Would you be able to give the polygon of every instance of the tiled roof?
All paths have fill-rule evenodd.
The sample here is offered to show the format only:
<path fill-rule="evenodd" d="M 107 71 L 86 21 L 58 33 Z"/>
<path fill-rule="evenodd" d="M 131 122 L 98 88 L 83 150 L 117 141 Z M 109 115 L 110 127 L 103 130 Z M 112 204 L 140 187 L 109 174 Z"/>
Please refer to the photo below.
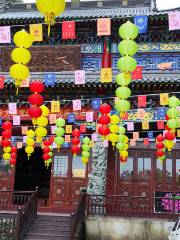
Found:
<path fill-rule="evenodd" d="M 180 73 L 174 73 L 170 72 L 172 73 L 144 73 L 143 75 L 143 79 L 134 81 L 136 83 L 180 83 Z M 70 84 L 74 83 L 74 72 L 63 72 L 59 73 L 60 72 L 56 73 L 56 83 L 61 84 L 61 83 L 66 84 Z M 100 82 L 100 72 L 90 72 L 86 71 L 86 84 L 99 84 Z M 31 80 L 36 79 L 42 80 L 43 82 L 44 77 L 44 73 L 31 73 Z M 8 75 L 10 74 L 6 73 L 4 75 L 7 83 L 9 84 L 13 82 L 13 79 Z M 115 82 L 115 78 L 117 74 L 117 72 L 114 72 L 113 75 L 113 82 Z"/>
<path fill-rule="evenodd" d="M 117 8 L 119 7 L 115 8 L 104 8 L 84 9 L 68 9 L 59 17 L 62 19 L 76 19 L 93 18 L 106 17 L 117 18 L 128 17 L 132 17 L 136 15 L 153 15 L 166 14 L 167 12 L 168 11 L 160 12 L 154 12 L 148 7 L 121 8 Z M 28 10 L 30 11 L 24 10 L 26 11 L 16 11 L 10 12 L 12 11 L 0 13 L 0 19 L 39 19 L 43 18 L 43 14 L 42 16 L 38 11 L 32 10 Z"/>

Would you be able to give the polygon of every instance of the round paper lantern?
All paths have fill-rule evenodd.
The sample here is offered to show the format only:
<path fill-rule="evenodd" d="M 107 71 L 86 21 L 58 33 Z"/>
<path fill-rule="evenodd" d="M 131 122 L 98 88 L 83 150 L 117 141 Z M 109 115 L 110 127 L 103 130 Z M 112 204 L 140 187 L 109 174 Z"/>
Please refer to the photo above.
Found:
<path fill-rule="evenodd" d="M 52 150 L 48 147 L 44 147 L 43 150 L 44 153 L 48 153 Z"/>
<path fill-rule="evenodd" d="M 82 156 L 85 158 L 89 158 L 90 157 L 90 153 L 85 151 L 82 151 Z"/>
<path fill-rule="evenodd" d="M 129 142 L 129 138 L 125 135 L 124 143 L 128 143 Z"/>
<path fill-rule="evenodd" d="M 127 56 L 120 58 L 118 61 L 117 66 L 120 71 L 125 72 L 131 72 L 135 70 L 137 65 L 137 63 L 135 59 L 129 56 Z"/>
<path fill-rule="evenodd" d="M 32 146 L 26 146 L 25 151 L 28 155 L 28 156 L 34 152 L 34 147 Z"/>
<path fill-rule="evenodd" d="M 88 163 L 89 159 L 85 157 L 82 157 L 82 161 L 84 164 Z"/>
<path fill-rule="evenodd" d="M 80 136 L 80 132 L 76 127 L 76 129 L 72 131 L 72 136 L 75 137 L 79 137 Z"/>
<path fill-rule="evenodd" d="M 65 126 L 65 120 L 61 118 L 57 119 L 55 123 L 57 127 L 61 127 Z"/>
<path fill-rule="evenodd" d="M 4 147 L 8 147 L 11 146 L 11 141 L 7 139 L 1 141 L 1 145 Z"/>
<path fill-rule="evenodd" d="M 119 126 L 117 125 L 111 125 L 109 128 L 111 133 L 118 133 L 119 131 Z"/>
<path fill-rule="evenodd" d="M 129 98 L 131 94 L 131 90 L 127 87 L 118 87 L 116 90 L 116 96 L 121 99 L 125 99 Z"/>
<path fill-rule="evenodd" d="M 74 137 L 72 140 L 72 144 L 74 145 L 78 145 L 80 143 L 80 139 L 78 137 Z"/>
<path fill-rule="evenodd" d="M 179 126 L 178 121 L 178 119 L 169 119 L 167 122 L 167 126 L 172 129 L 174 129 L 178 127 Z"/>
<path fill-rule="evenodd" d="M 111 119 L 109 116 L 105 115 L 101 115 L 99 119 L 98 118 L 98 123 L 102 125 L 108 125 L 110 123 Z"/>
<path fill-rule="evenodd" d="M 51 156 L 47 153 L 45 153 L 45 155 L 44 153 L 42 157 L 44 161 L 48 160 L 50 157 Z"/>
<path fill-rule="evenodd" d="M 118 135 L 113 133 L 110 133 L 108 137 L 108 140 L 112 142 L 112 146 L 115 146 L 115 143 L 119 142 L 118 141 Z"/>
<path fill-rule="evenodd" d="M 24 80 L 28 78 L 30 73 L 28 67 L 22 64 L 18 64 L 20 63 L 16 64 L 15 64 L 10 67 L 10 76 L 16 80 L 20 80 L 20 81 Z"/>
<path fill-rule="evenodd" d="M 166 131 L 165 138 L 168 140 L 172 140 L 176 137 L 175 136 L 172 132 L 168 131 L 167 133 Z"/>
<path fill-rule="evenodd" d="M 13 146 L 11 148 L 11 152 L 15 152 L 16 154 L 17 150 L 17 147 Z"/>
<path fill-rule="evenodd" d="M 65 130 L 63 128 L 59 127 L 55 129 L 55 132 L 56 136 L 63 136 L 65 134 Z"/>
<path fill-rule="evenodd" d="M 90 150 L 90 146 L 85 144 L 82 145 L 82 150 L 88 152 Z"/>
<path fill-rule="evenodd" d="M 12 137 L 12 131 L 10 130 L 4 130 L 6 131 L 2 131 L 2 138 L 8 138 L 8 139 Z"/>
<path fill-rule="evenodd" d="M 48 139 L 43 142 L 45 146 L 50 146 L 51 145 L 51 141 Z"/>
<path fill-rule="evenodd" d="M 164 143 L 166 148 L 167 148 L 169 152 L 171 151 L 175 144 L 174 141 L 172 141 L 166 140 Z"/>
<path fill-rule="evenodd" d="M 121 135 L 125 134 L 126 130 L 124 127 L 120 126 L 119 129 L 119 134 L 123 134 Z"/>
<path fill-rule="evenodd" d="M 99 110 L 101 113 L 102 114 L 109 114 L 111 110 L 111 109 L 110 105 L 105 103 L 106 104 L 103 104 L 101 105 Z"/>
<path fill-rule="evenodd" d="M 164 147 L 164 144 L 161 142 L 156 144 L 156 148 L 161 149 L 165 148 Z"/>
<path fill-rule="evenodd" d="M 129 21 L 121 25 L 121 27 L 119 29 L 119 34 L 121 38 L 125 40 L 126 39 L 132 39 L 132 40 L 136 38 L 138 35 L 138 27 L 134 24 Z"/>
<path fill-rule="evenodd" d="M 37 129 L 36 127 L 35 133 L 37 137 L 45 137 L 47 134 L 47 129 L 43 127 L 38 127 Z"/>
<path fill-rule="evenodd" d="M 121 157 L 119 158 L 121 163 L 126 163 L 127 162 L 127 158 L 125 157 Z"/>
<path fill-rule="evenodd" d="M 158 142 L 163 142 L 164 140 L 164 138 L 162 134 L 161 134 L 159 135 L 158 135 L 156 139 L 157 139 Z"/>
<path fill-rule="evenodd" d="M 103 136 L 107 136 L 110 132 L 109 128 L 107 127 L 109 126 L 104 125 L 100 127 L 99 126 L 98 133 Z"/>
<path fill-rule="evenodd" d="M 29 102 L 33 105 L 39 106 L 42 105 L 43 101 L 43 97 L 39 94 L 35 94 L 37 93 L 30 95 L 28 99 Z"/>
<path fill-rule="evenodd" d="M 49 115 L 49 111 L 48 107 L 47 107 L 44 105 L 40 106 L 40 107 L 42 111 L 42 115 L 43 117 L 47 117 Z"/>
<path fill-rule="evenodd" d="M 73 145 L 71 148 L 71 152 L 75 155 L 79 153 L 80 152 L 80 148 L 76 145 Z"/>
<path fill-rule="evenodd" d="M 26 140 L 26 144 L 30 146 L 32 146 L 36 143 L 35 142 L 33 138 L 27 138 Z"/>
<path fill-rule="evenodd" d="M 91 141 L 89 137 L 87 137 L 83 138 L 83 142 L 82 140 L 83 144 L 90 144 Z"/>
<path fill-rule="evenodd" d="M 164 151 L 160 150 L 159 149 L 156 153 L 157 158 L 158 157 L 161 157 L 165 155 Z"/>
<path fill-rule="evenodd" d="M 38 126 L 43 127 L 44 127 L 48 125 L 48 119 L 46 117 L 40 116 L 42 117 L 37 118 L 36 123 Z"/>
<path fill-rule="evenodd" d="M 119 53 L 123 56 L 131 56 L 135 55 L 138 50 L 138 46 L 135 41 L 131 40 L 123 40 L 123 42 L 122 40 L 118 46 Z"/>
<path fill-rule="evenodd" d="M 9 163 L 14 166 L 15 164 L 16 166 L 16 159 L 10 159 Z"/>
<path fill-rule="evenodd" d="M 125 100 L 120 100 L 116 101 L 115 105 L 115 109 L 120 112 L 126 112 L 130 109 L 130 105 L 129 101 Z"/>
<path fill-rule="evenodd" d="M 23 48 L 16 48 L 12 51 L 11 55 L 11 59 L 12 57 L 13 62 L 17 63 L 21 63 L 25 65 L 31 60 L 31 56 L 30 52 L 27 49 Z"/>
<path fill-rule="evenodd" d="M 57 145 L 61 145 L 64 144 L 64 138 L 60 136 L 56 136 L 58 137 L 55 137 L 54 141 Z"/>
<path fill-rule="evenodd" d="M 11 151 L 11 147 L 4 147 L 3 150 L 3 152 L 8 153 L 12 152 Z"/>
<path fill-rule="evenodd" d="M 128 157 L 128 152 L 124 150 L 122 151 L 120 151 L 120 156 L 126 158 Z"/>
<path fill-rule="evenodd" d="M 125 144 L 123 142 L 119 142 L 116 144 L 116 148 L 120 151 L 121 151 L 125 148 Z"/>
<path fill-rule="evenodd" d="M 130 74 L 125 76 L 125 74 L 123 73 L 121 73 L 116 76 L 116 80 L 115 80 L 118 85 L 123 86 L 128 86 L 131 82 L 131 75 Z"/>
<path fill-rule="evenodd" d="M 35 137 L 35 132 L 31 129 L 27 131 L 27 137 L 31 138 Z"/>
<path fill-rule="evenodd" d="M 34 93 L 42 93 L 44 90 L 44 84 L 42 82 L 38 81 L 34 81 L 30 83 L 29 86 L 30 91 Z"/>
<path fill-rule="evenodd" d="M 41 116 L 42 115 L 42 111 L 41 108 L 40 108 L 36 106 L 32 106 L 28 109 L 28 113 L 31 118 L 37 118 Z"/>
<path fill-rule="evenodd" d="M 178 110 L 174 108 L 171 108 L 167 111 L 167 115 L 171 118 L 177 118 L 179 115 L 179 111 Z"/>
<path fill-rule="evenodd" d="M 13 39 L 16 46 L 19 47 L 30 48 L 32 45 L 33 41 L 33 37 L 27 32 L 23 30 L 16 32 Z"/>
<path fill-rule="evenodd" d="M 125 140 L 125 135 L 119 135 L 118 140 L 120 142 L 124 142 Z"/>
<path fill-rule="evenodd" d="M 168 105 L 173 108 L 174 107 L 175 108 L 179 106 L 180 105 L 180 101 L 177 97 L 173 96 L 174 97 L 170 97 L 168 100 Z"/>
<path fill-rule="evenodd" d="M 113 114 L 110 118 L 111 122 L 111 124 L 117 125 L 118 124 L 120 120 L 118 116 L 114 114 L 114 116 Z"/>
<path fill-rule="evenodd" d="M 4 153 L 2 157 L 3 157 L 4 160 L 9 160 L 11 158 L 11 154 L 9 153 Z"/>
<path fill-rule="evenodd" d="M 168 121 L 170 119 L 168 115 L 166 113 L 165 119 Z"/>
<path fill-rule="evenodd" d="M 14 152 L 11 153 L 11 158 L 14 159 L 18 158 L 17 157 L 17 154 Z"/>
<path fill-rule="evenodd" d="M 2 128 L 5 130 L 10 130 L 12 127 L 12 123 L 8 121 L 7 121 L 2 124 Z"/>

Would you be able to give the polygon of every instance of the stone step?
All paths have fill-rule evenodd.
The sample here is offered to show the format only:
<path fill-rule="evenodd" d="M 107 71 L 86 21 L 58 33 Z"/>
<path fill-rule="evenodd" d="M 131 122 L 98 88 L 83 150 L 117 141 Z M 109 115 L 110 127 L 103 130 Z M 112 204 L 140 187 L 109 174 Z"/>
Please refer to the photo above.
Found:
<path fill-rule="evenodd" d="M 56 221 L 65 222 L 69 222 L 71 219 L 71 217 L 65 216 L 52 216 L 42 215 L 38 215 L 37 220 L 42 221 Z"/>
<path fill-rule="evenodd" d="M 69 233 L 68 235 L 62 234 L 49 234 L 43 233 L 45 234 L 41 233 L 42 234 L 38 233 L 27 233 L 25 239 L 23 240 L 33 239 L 33 240 L 37 239 L 40 240 L 38 239 L 49 240 L 69 240 Z"/>
<path fill-rule="evenodd" d="M 50 225 L 59 226 L 59 225 L 66 226 L 70 226 L 70 222 L 66 222 L 56 221 L 47 220 L 49 221 L 39 220 L 37 220 L 35 221 L 36 225 L 40 226 L 44 226 L 42 225 L 46 226 Z"/>
<path fill-rule="evenodd" d="M 52 234 L 56 233 L 57 234 L 63 234 L 68 235 L 69 233 L 69 228 L 64 228 L 66 229 L 60 228 L 45 228 L 43 229 L 41 228 L 34 227 L 29 229 L 29 233 L 35 233 L 40 234 L 38 233 L 42 234 L 41 233 L 47 234 L 46 233 Z"/>

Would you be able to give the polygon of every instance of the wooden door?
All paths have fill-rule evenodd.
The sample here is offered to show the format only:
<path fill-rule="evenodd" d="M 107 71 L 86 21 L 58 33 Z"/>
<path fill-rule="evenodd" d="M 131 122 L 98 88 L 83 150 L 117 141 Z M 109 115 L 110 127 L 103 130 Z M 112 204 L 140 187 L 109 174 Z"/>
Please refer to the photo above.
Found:
<path fill-rule="evenodd" d="M 73 157 L 71 153 L 68 149 L 61 149 L 60 152 L 55 154 L 52 169 L 51 177 L 50 198 L 49 200 L 51 208 L 58 209 L 63 212 L 69 212 L 73 210 L 76 206 L 78 202 L 81 187 L 85 187 L 87 185 L 87 181 L 88 167 L 87 167 L 83 164 L 81 160 L 81 156 L 79 156 Z"/>

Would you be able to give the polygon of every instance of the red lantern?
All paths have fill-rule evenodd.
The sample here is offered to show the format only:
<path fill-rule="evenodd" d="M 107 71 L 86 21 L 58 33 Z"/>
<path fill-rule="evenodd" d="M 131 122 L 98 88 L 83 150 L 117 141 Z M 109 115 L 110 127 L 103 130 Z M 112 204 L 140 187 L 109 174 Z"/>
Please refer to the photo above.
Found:
<path fill-rule="evenodd" d="M 17 148 L 14 146 L 12 146 L 11 151 L 12 152 L 16 153 L 17 152 Z"/>
<path fill-rule="evenodd" d="M 109 114 L 111 110 L 111 109 L 110 105 L 105 103 L 106 104 L 102 104 L 100 107 L 99 111 L 103 114 Z"/>
<path fill-rule="evenodd" d="M 47 153 L 45 153 L 45 155 L 44 153 L 42 157 L 45 162 L 47 160 L 50 159 L 50 155 Z"/>
<path fill-rule="evenodd" d="M 40 93 L 44 91 L 44 84 L 42 82 L 38 81 L 35 81 L 31 83 L 30 82 L 29 87 L 30 91 L 36 93 Z"/>
<path fill-rule="evenodd" d="M 110 132 L 109 128 L 107 127 L 109 126 L 104 125 L 102 126 L 98 129 L 98 133 L 103 136 L 107 136 Z"/>
<path fill-rule="evenodd" d="M 76 137 L 72 139 L 72 144 L 74 145 L 78 145 L 80 143 L 80 139 L 77 137 Z"/>
<path fill-rule="evenodd" d="M 6 131 L 2 131 L 2 138 L 9 138 L 7 139 L 11 138 L 12 134 L 12 131 L 10 130 L 4 130 Z"/>
<path fill-rule="evenodd" d="M 121 163 L 123 163 L 127 162 L 127 158 L 125 157 L 120 157 L 119 159 Z"/>
<path fill-rule="evenodd" d="M 105 115 L 101 115 L 98 121 L 98 123 L 102 124 L 103 125 L 108 125 L 109 124 L 111 120 L 109 116 Z"/>
<path fill-rule="evenodd" d="M 36 106 L 32 106 L 28 109 L 28 113 L 31 118 L 37 118 L 41 116 L 42 115 L 42 111 L 41 108 L 40 108 Z"/>
<path fill-rule="evenodd" d="M 43 97 L 39 94 L 35 94 L 37 93 L 30 95 L 28 99 L 29 102 L 33 105 L 39 106 L 42 105 L 43 101 Z"/>
<path fill-rule="evenodd" d="M 12 127 L 12 123 L 8 121 L 7 121 L 2 124 L 2 128 L 5 130 L 10 130 Z"/>
<path fill-rule="evenodd" d="M 76 129 L 72 131 L 72 136 L 75 137 L 79 137 L 80 135 L 80 131 L 77 129 Z"/>
<path fill-rule="evenodd" d="M 168 115 L 166 115 L 165 118 L 167 121 L 170 119 Z"/>
<path fill-rule="evenodd" d="M 79 153 L 80 151 L 80 147 L 76 146 L 78 145 L 73 145 L 71 148 L 71 152 L 75 155 Z"/>
<path fill-rule="evenodd" d="M 160 150 L 159 149 L 156 153 L 157 158 L 158 157 L 161 157 L 165 155 L 164 151 Z"/>
<path fill-rule="evenodd" d="M 164 148 L 164 144 L 161 142 L 160 142 L 156 144 L 156 148 L 161 149 L 162 149 Z"/>
<path fill-rule="evenodd" d="M 43 142 L 45 146 L 50 146 L 51 145 L 51 141 L 48 139 Z"/>
<path fill-rule="evenodd" d="M 156 139 L 157 139 L 158 142 L 163 142 L 164 140 L 164 138 L 162 134 L 161 134 L 159 135 L 158 135 Z"/>
<path fill-rule="evenodd" d="M 54 136 L 51 136 L 49 139 L 49 140 L 51 143 L 52 145 L 54 141 Z"/>
<path fill-rule="evenodd" d="M 9 161 L 11 165 L 16 165 L 16 159 L 12 159 L 14 158 L 10 159 L 10 161 Z"/>
<path fill-rule="evenodd" d="M 11 141 L 7 139 L 3 140 L 2 140 L 1 144 L 3 147 L 7 147 L 11 146 Z"/>
<path fill-rule="evenodd" d="M 168 132 L 169 131 L 171 130 L 171 127 L 170 129 L 166 123 L 165 128 Z"/>
<path fill-rule="evenodd" d="M 17 157 L 17 154 L 14 152 L 11 153 L 11 158 L 14 159 L 18 158 Z"/>
<path fill-rule="evenodd" d="M 175 136 L 172 132 L 168 131 L 167 133 L 166 131 L 165 138 L 168 140 L 172 140 L 176 137 Z"/>
<path fill-rule="evenodd" d="M 52 150 L 48 147 L 45 147 L 43 150 L 44 153 L 48 153 Z"/>

